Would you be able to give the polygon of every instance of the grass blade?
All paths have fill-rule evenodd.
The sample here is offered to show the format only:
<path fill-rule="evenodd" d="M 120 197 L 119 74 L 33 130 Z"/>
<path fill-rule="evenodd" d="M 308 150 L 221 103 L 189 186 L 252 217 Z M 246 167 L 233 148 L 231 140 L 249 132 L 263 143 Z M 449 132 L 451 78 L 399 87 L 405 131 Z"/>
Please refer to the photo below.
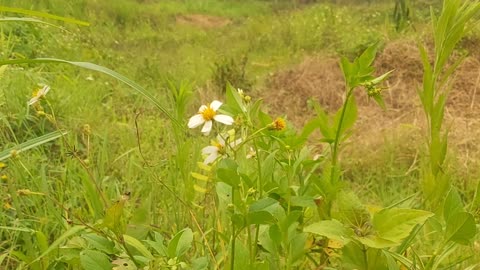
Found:
<path fill-rule="evenodd" d="M 55 131 L 27 141 L 21 144 L 7 149 L 1 152 L 0 153 L 0 161 L 4 160 L 11 157 L 12 155 L 12 151 L 16 151 L 18 153 L 31 149 L 56 139 L 66 134 L 68 132 L 62 131 Z"/>
<path fill-rule="evenodd" d="M 84 26 L 88 26 L 91 25 L 87 22 L 71 18 L 64 17 L 56 15 L 49 14 L 49 13 L 31 10 L 18 8 L 2 6 L 0 6 L 0 12 L 6 12 L 13 13 L 22 14 L 30 16 L 34 16 L 39 17 L 56 20 L 79 25 Z"/>
<path fill-rule="evenodd" d="M 154 96 L 141 86 L 132 80 L 119 73 L 105 67 L 97 65 L 92 63 L 86 62 L 78 62 L 52 58 L 38 58 L 36 59 L 24 59 L 4 60 L 0 60 L 0 66 L 5 65 L 21 64 L 36 63 L 61 63 L 68 64 L 79 67 L 95 71 L 106 74 L 128 85 L 142 95 L 151 102 L 159 109 L 175 124 L 180 126 L 180 123 L 168 111 Z"/>

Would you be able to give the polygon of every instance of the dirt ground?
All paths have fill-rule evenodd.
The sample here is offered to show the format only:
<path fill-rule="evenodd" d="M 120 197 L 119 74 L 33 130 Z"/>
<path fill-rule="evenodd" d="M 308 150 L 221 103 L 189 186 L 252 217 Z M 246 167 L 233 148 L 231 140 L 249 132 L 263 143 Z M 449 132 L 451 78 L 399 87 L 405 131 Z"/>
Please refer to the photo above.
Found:
<path fill-rule="evenodd" d="M 417 92 L 422 83 L 423 69 L 418 49 L 414 41 L 397 41 L 387 44 L 376 60 L 375 65 L 378 75 L 391 70 L 395 70 L 385 84 L 389 87 L 383 93 L 387 109 L 383 110 L 372 100 L 368 99 L 364 90 L 358 89 L 356 96 L 358 107 L 358 119 L 352 140 L 361 141 L 362 145 L 375 147 L 383 143 L 385 137 L 407 136 L 406 143 L 413 143 L 417 140 L 421 140 L 424 133 L 425 119 Z M 299 127 L 313 116 L 312 110 L 307 108 L 307 101 L 311 98 L 316 99 L 328 112 L 335 112 L 341 105 L 344 98 L 345 88 L 343 76 L 340 69 L 337 58 L 317 56 L 306 58 L 302 63 L 287 70 L 280 71 L 270 77 L 267 84 L 268 88 L 264 97 L 265 102 L 271 110 L 272 115 L 286 115 L 289 120 Z M 473 49 L 461 65 L 455 74 L 445 114 L 445 126 L 450 129 L 450 142 L 465 158 L 467 163 L 479 153 L 480 130 L 480 53 L 477 48 L 478 42 L 468 41 Z"/>
<path fill-rule="evenodd" d="M 222 27 L 227 25 L 231 23 L 230 19 L 220 17 L 201 14 L 189 14 L 185 15 L 178 15 L 176 18 L 176 22 L 177 24 L 186 25 L 190 25 L 197 26 L 203 28 L 213 28 Z"/>

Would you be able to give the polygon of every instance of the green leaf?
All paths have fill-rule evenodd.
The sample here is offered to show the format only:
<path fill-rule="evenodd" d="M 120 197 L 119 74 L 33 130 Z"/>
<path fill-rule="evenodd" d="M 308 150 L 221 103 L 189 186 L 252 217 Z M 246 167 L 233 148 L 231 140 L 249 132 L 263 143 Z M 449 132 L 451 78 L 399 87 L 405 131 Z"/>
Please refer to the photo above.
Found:
<path fill-rule="evenodd" d="M 168 256 L 168 252 L 167 249 L 164 244 L 164 240 L 163 236 L 159 233 L 158 232 L 154 232 L 155 236 L 155 241 L 148 240 L 144 241 L 151 246 L 159 255 L 164 256 Z"/>
<path fill-rule="evenodd" d="M 316 205 L 313 197 L 305 196 L 293 196 L 289 199 L 291 199 L 291 205 L 293 206 L 308 207 L 312 207 L 312 208 L 316 207 Z"/>
<path fill-rule="evenodd" d="M 460 197 L 460 196 L 455 188 L 451 188 L 445 200 L 444 205 L 443 214 L 445 221 L 449 220 L 451 216 L 460 212 L 464 212 L 463 205 L 463 203 Z"/>
<path fill-rule="evenodd" d="M 0 60 L 0 66 L 5 65 L 21 64 L 52 63 L 59 63 L 68 64 L 79 67 L 103 73 L 112 77 L 128 85 L 142 95 L 151 102 L 167 116 L 173 123 L 177 125 L 182 126 L 160 102 L 149 92 L 135 82 L 120 74 L 108 68 L 91 63 L 85 62 L 78 62 L 52 58 L 38 58 L 36 59 L 26 59 L 4 60 Z"/>
<path fill-rule="evenodd" d="M 140 254 L 148 259 L 153 260 L 154 258 L 153 256 L 147 248 L 138 240 L 128 235 L 123 235 L 123 238 L 126 244 L 136 249 Z"/>
<path fill-rule="evenodd" d="M 56 131 L 49 133 L 36 138 L 32 139 L 20 144 L 20 145 L 9 148 L 1 152 L 0 153 L 0 161 L 4 160 L 11 157 L 12 155 L 12 151 L 17 151 L 15 152 L 20 153 L 30 149 L 34 148 L 51 141 L 57 139 L 62 136 L 66 134 L 67 134 L 67 132 L 61 131 Z"/>
<path fill-rule="evenodd" d="M 475 220 L 472 214 L 465 212 L 459 212 L 454 214 L 447 220 L 446 233 L 446 241 L 452 241 L 456 243 L 461 244 L 468 245 L 476 235 L 476 225 Z"/>
<path fill-rule="evenodd" d="M 107 255 L 101 252 L 92 250 L 83 250 L 85 251 L 80 252 L 80 262 L 83 269 L 96 270 L 110 270 L 112 269 L 112 265 Z"/>
<path fill-rule="evenodd" d="M 48 13 L 32 10 L 17 8 L 12 7 L 0 6 L 0 12 L 8 12 L 13 13 L 22 14 L 30 16 L 34 16 L 39 17 L 61 21 L 68 23 L 71 23 L 83 26 L 87 26 L 91 25 L 88 22 L 82 21 L 76 19 L 70 18 L 54 15 Z"/>
<path fill-rule="evenodd" d="M 380 249 L 397 246 L 399 244 L 386 239 L 381 238 L 376 235 L 367 235 L 369 236 L 354 237 L 357 241 L 361 242 L 364 245 L 371 248 L 378 249 Z"/>
<path fill-rule="evenodd" d="M 268 197 L 261 199 L 252 203 L 249 207 L 249 212 L 262 211 L 273 205 L 278 204 L 278 201 L 272 198 Z"/>
<path fill-rule="evenodd" d="M 353 231 L 345 226 L 337 220 L 333 219 L 334 220 L 326 220 L 320 221 L 305 227 L 303 231 L 306 232 L 315 234 L 323 236 L 329 239 L 335 240 L 340 242 L 344 244 L 344 245 L 348 243 L 353 235 Z"/>
<path fill-rule="evenodd" d="M 222 182 L 224 182 L 230 185 L 231 186 L 237 186 L 240 182 L 240 177 L 237 170 L 238 169 L 238 165 L 237 164 L 234 160 L 230 159 L 223 159 L 218 163 L 216 172 L 218 180 Z"/>
<path fill-rule="evenodd" d="M 419 224 L 423 224 L 428 218 L 434 215 L 433 213 L 427 211 L 412 209 L 388 208 L 380 211 L 375 214 L 372 221 L 373 227 L 376 231 L 379 237 L 396 243 L 400 243 L 403 239 L 407 237 L 415 226 Z"/>
<path fill-rule="evenodd" d="M 266 211 L 256 211 L 254 212 L 249 212 L 247 218 L 248 224 L 273 224 L 277 221 L 276 219 L 270 212 Z"/>
<path fill-rule="evenodd" d="M 177 233 L 168 245 L 168 254 L 169 258 L 180 257 L 186 253 L 191 247 L 193 239 L 193 233 L 191 229 L 190 228 L 186 228 L 181 231 Z"/>
<path fill-rule="evenodd" d="M 107 254 L 115 254 L 116 250 L 115 249 L 115 243 L 108 239 L 102 236 L 92 233 L 90 234 L 83 234 L 81 237 L 85 239 L 91 246 L 92 247 Z"/>
<path fill-rule="evenodd" d="M 121 235 L 125 232 L 126 228 L 126 226 L 125 222 L 123 218 L 123 211 L 126 200 L 122 198 L 116 202 L 109 208 L 107 209 L 102 225 L 106 227 L 116 234 L 117 236 Z"/>
<path fill-rule="evenodd" d="M 66 239 L 75 234 L 85 229 L 83 226 L 75 226 L 70 228 L 59 237 L 49 246 L 47 250 L 46 250 L 39 256 L 34 260 L 31 263 L 38 261 L 47 255 L 51 252 L 58 248 L 59 245 L 63 243 Z"/>
<path fill-rule="evenodd" d="M 201 258 L 196 258 L 192 260 L 192 270 L 207 270 L 208 268 L 209 263 L 208 262 L 208 258 L 206 257 L 199 257 Z"/>

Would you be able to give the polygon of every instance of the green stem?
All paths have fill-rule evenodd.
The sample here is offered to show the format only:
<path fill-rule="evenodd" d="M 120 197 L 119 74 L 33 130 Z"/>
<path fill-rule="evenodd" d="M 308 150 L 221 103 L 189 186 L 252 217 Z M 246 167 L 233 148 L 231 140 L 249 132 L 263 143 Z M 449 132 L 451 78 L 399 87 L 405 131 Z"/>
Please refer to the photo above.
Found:
<path fill-rule="evenodd" d="M 340 117 L 339 123 L 337 127 L 336 134 L 333 146 L 332 157 L 332 173 L 333 171 L 333 167 L 335 167 L 338 161 L 338 147 L 340 139 L 341 131 L 345 115 L 349 100 L 353 93 L 354 88 L 350 88 L 347 93 L 347 95 L 345 101 L 343 105 L 342 110 Z M 333 178 L 333 173 L 331 177 Z"/>
<path fill-rule="evenodd" d="M 231 242 L 231 257 L 230 262 L 231 262 L 230 266 L 230 270 L 234 270 L 235 251 L 235 242 L 236 238 L 235 231 L 235 225 L 232 218 L 232 223 Z M 232 187 L 232 193 L 231 197 L 232 201 L 232 205 L 234 205 L 234 196 L 235 190 L 233 186 Z M 232 215 L 234 213 L 234 209 L 233 211 Z"/>

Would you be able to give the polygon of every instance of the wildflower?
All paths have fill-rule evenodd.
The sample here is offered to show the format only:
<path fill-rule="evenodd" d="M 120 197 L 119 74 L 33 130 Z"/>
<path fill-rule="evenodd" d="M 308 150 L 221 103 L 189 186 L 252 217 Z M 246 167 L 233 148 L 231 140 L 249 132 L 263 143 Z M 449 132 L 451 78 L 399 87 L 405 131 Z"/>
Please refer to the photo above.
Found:
<path fill-rule="evenodd" d="M 8 176 L 4 174 L 5 175 L 1 175 L 0 178 L 2 181 L 7 181 L 8 180 Z"/>
<path fill-rule="evenodd" d="M 33 93 L 33 96 L 28 103 L 29 106 L 32 105 L 37 102 L 42 98 L 46 96 L 46 95 L 50 89 L 50 87 L 46 85 L 43 88 L 38 90 Z"/>
<path fill-rule="evenodd" d="M 272 130 L 280 131 L 285 129 L 286 127 L 286 123 L 284 119 L 279 117 L 280 118 L 275 119 L 270 125 L 269 123 L 269 128 Z"/>
<path fill-rule="evenodd" d="M 0 169 L 2 169 L 8 166 L 4 163 L 0 162 Z"/>
<path fill-rule="evenodd" d="M 195 128 L 203 124 L 201 132 L 205 135 L 209 135 L 213 124 L 212 120 L 222 123 L 226 125 L 231 125 L 234 123 L 234 119 L 230 116 L 221 114 L 217 114 L 217 111 L 223 103 L 219 101 L 215 100 L 210 104 L 206 105 L 202 105 L 199 109 L 198 113 L 190 118 L 188 124 L 188 128 Z"/>
<path fill-rule="evenodd" d="M 11 150 L 10 152 L 10 156 L 13 158 L 16 158 L 18 155 L 19 154 L 17 150 L 13 149 L 15 150 Z"/>
<path fill-rule="evenodd" d="M 13 209 L 14 211 L 14 209 L 10 203 L 8 202 L 4 202 L 3 208 L 6 210 L 8 210 Z"/>
<path fill-rule="evenodd" d="M 202 154 L 207 155 L 208 155 L 204 161 L 204 164 L 209 164 L 214 162 L 219 156 L 223 156 L 226 155 L 226 142 L 227 144 L 228 142 L 228 146 L 232 148 L 235 147 L 241 143 L 242 139 L 238 139 L 232 142 L 230 141 L 230 137 L 227 138 L 227 142 L 220 136 L 217 136 L 217 141 L 212 142 L 212 145 L 204 147 L 202 150 Z"/>
<path fill-rule="evenodd" d="M 248 152 L 246 156 L 247 159 L 250 159 L 256 157 L 256 152 L 254 148 L 250 147 Z"/>

